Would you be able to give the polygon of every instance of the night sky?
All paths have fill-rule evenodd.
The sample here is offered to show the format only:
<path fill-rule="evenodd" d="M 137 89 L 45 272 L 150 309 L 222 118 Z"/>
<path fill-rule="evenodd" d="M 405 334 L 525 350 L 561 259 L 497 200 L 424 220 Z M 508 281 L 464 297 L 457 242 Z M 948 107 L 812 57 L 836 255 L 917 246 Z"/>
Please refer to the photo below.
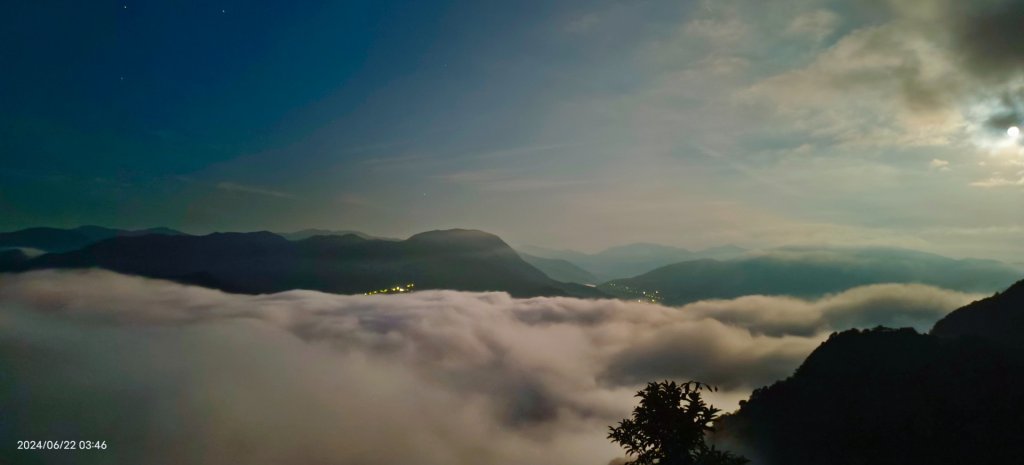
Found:
<path fill-rule="evenodd" d="M 377 1 L 323 2 L 10 2 L 0 18 L 0 228 L 92 224 L 128 228 L 166 226 L 196 233 L 224 230 L 354 229 L 385 236 L 402 236 L 429 229 L 466 226 L 495 232 L 510 242 L 587 250 L 640 240 L 695 248 L 732 243 L 752 248 L 804 243 L 909 247 L 953 255 L 1024 261 L 1024 153 L 1015 126 L 1024 125 L 1024 47 L 1018 46 L 1023 2 L 915 0 L 911 1 L 734 0 L 694 2 L 636 0 L 583 2 Z"/>

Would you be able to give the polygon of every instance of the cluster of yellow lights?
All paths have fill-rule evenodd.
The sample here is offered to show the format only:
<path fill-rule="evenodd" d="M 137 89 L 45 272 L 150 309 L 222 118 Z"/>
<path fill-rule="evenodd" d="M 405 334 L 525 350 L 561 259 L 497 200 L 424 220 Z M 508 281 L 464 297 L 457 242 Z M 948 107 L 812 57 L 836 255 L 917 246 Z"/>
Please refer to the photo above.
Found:
<path fill-rule="evenodd" d="M 392 287 L 372 291 L 364 293 L 364 295 L 392 294 L 412 292 L 414 290 L 415 284 L 413 283 L 408 283 L 404 285 L 396 285 Z"/>
<path fill-rule="evenodd" d="M 660 303 L 662 300 L 662 296 L 660 295 L 660 291 L 656 290 L 651 291 L 633 288 L 625 285 L 619 285 L 615 283 L 609 283 L 608 286 L 623 289 L 628 294 L 630 294 L 634 297 L 638 297 L 636 302 Z"/>

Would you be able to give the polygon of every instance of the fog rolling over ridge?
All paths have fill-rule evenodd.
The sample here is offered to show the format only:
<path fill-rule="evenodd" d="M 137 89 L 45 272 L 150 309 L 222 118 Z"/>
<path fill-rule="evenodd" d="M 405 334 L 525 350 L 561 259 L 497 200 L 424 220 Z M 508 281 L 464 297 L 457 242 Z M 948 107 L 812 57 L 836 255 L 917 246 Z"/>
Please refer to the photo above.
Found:
<path fill-rule="evenodd" d="M 710 260 L 695 260 L 668 265 L 634 277 L 615 280 L 603 284 L 598 288 L 614 295 L 635 298 L 637 291 L 656 292 L 664 303 L 678 305 L 709 298 L 733 298 L 745 295 L 762 294 L 813 297 L 842 291 L 851 287 L 882 283 L 919 283 L 968 292 L 990 293 L 1004 289 L 1019 279 L 1023 273 L 1017 268 L 992 260 L 954 259 L 917 251 L 887 248 L 824 248 L 791 247 L 771 250 L 747 257 L 724 261 Z"/>
<path fill-rule="evenodd" d="M 872 285 L 818 300 L 764 297 L 696 303 L 679 309 L 632 302 L 549 297 L 514 299 L 505 294 L 429 291 L 390 296 L 343 296 L 307 291 L 244 295 L 94 270 L 82 271 L 40 271 L 0 277 L 0 362 L 7 373 L 0 377 L 0 407 L 5 413 L 0 440 L 9 442 L 25 437 L 101 438 L 112 445 L 104 454 L 46 455 L 43 463 L 198 463 L 520 464 L 525 463 L 605 464 L 622 454 L 604 440 L 606 426 L 629 412 L 637 385 L 656 378 L 698 378 L 724 387 L 713 402 L 730 410 L 754 388 L 787 375 L 833 330 L 894 322 L 925 329 L 947 312 L 980 297 L 921 285 Z M 3 462 L 25 457 L 4 448 Z"/>

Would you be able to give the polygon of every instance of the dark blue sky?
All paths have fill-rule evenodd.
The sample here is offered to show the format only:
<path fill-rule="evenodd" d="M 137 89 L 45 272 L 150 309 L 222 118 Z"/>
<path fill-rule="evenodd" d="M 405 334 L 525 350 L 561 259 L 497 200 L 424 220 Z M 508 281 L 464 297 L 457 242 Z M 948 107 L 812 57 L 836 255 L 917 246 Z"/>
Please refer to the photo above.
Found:
<path fill-rule="evenodd" d="M 539 98 L 547 60 L 557 61 L 573 51 L 550 48 L 530 29 L 572 13 L 564 4 L 556 9 L 541 2 L 358 2 L 303 2 L 300 6 L 276 2 L 24 2 L 13 5 L 3 19 L 2 59 L 9 71 L 0 76 L 4 112 L 0 117 L 0 151 L 3 157 L 3 204 L 8 210 L 0 225 L 10 228 L 33 223 L 68 225 L 87 221 L 131 227 L 155 222 L 200 230 L 261 227 L 258 213 L 244 221 L 209 221 L 218 212 L 190 213 L 180 200 L 193 196 L 200 201 L 212 195 L 186 185 L 200 180 L 213 187 L 259 182 L 249 193 L 277 192 L 281 185 L 307 190 L 323 164 L 344 165 L 367 155 L 365 148 L 423 144 L 437 147 L 437 140 L 469 150 L 520 144 L 516 118 L 509 116 Z M 227 161 L 252 158 L 264 159 L 231 171 L 232 180 L 208 179 L 205 171 Z M 290 226 L 270 210 L 262 221 L 268 227 Z M 510 73 L 505 67 L 516 67 L 517 86 L 499 86 Z M 346 223 L 343 218 L 329 218 L 322 225 Z"/>
<path fill-rule="evenodd" d="M 186 174 L 214 162 L 298 141 L 330 120 L 343 120 L 352 125 L 352 144 L 374 140 L 392 129 L 360 121 L 396 117 L 394 108 L 365 109 L 365 104 L 396 82 L 416 74 L 421 90 L 429 89 L 431 80 L 445 79 L 442 68 L 465 52 L 451 36 L 471 35 L 480 31 L 458 30 L 457 6 L 424 2 L 305 2 L 300 6 L 246 2 L 19 2 L 3 18 L 3 60 L 10 71 L 3 76 L 4 153 L 20 155 L 7 160 L 8 168 L 34 174 L 108 175 L 113 170 L 125 175 Z M 501 28 L 490 24 L 492 34 L 501 35 Z"/>
<path fill-rule="evenodd" d="M 961 247 L 981 235 L 990 243 L 1011 244 L 1024 227 L 1021 214 L 1024 153 L 999 125 L 1023 108 L 1014 51 L 977 42 L 997 34 L 965 36 L 989 7 L 955 9 L 935 0 L 928 8 L 907 8 L 898 2 L 787 0 L 770 5 L 752 0 L 605 0 L 549 2 L 411 1 L 287 2 L 14 2 L 0 21 L 0 229 L 91 224 L 133 228 L 164 225 L 189 231 L 336 228 L 400 236 L 432 228 L 471 227 L 493 231 L 517 243 L 588 248 L 642 240 L 697 247 L 732 242 L 753 246 L 803 242 L 879 243 L 991 257 L 996 251 Z M 932 209 L 940 193 L 962 208 Z M 976 55 L 997 49 L 1001 59 Z"/>

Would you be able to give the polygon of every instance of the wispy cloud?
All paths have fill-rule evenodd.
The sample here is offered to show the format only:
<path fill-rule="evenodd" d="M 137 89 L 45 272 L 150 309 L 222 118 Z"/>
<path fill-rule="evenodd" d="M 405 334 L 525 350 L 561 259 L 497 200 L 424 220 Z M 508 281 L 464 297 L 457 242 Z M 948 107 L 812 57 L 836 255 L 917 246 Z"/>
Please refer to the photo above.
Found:
<path fill-rule="evenodd" d="M 697 145 L 696 148 L 703 154 L 707 156 L 721 161 L 745 176 L 770 188 L 790 195 L 799 195 L 798 191 L 784 184 L 763 175 L 759 171 L 748 166 L 744 163 L 736 160 L 718 151 L 702 145 Z"/>
<path fill-rule="evenodd" d="M 362 207 L 369 206 L 373 203 L 369 199 L 361 195 L 356 194 L 352 193 L 343 193 L 336 196 L 336 201 L 341 204 L 349 206 Z"/>
<path fill-rule="evenodd" d="M 785 30 L 786 34 L 797 36 L 806 36 L 818 41 L 823 40 L 834 32 L 840 21 L 839 15 L 827 9 L 820 9 L 807 12 L 794 17 Z"/>
<path fill-rule="evenodd" d="M 934 158 L 929 163 L 929 167 L 932 169 L 942 171 L 950 171 L 950 162 L 942 159 Z"/>
<path fill-rule="evenodd" d="M 419 153 L 414 154 L 407 154 L 391 156 L 385 156 L 369 158 L 362 161 L 363 164 L 372 166 L 377 165 L 405 164 L 424 161 L 432 158 L 428 155 Z"/>
<path fill-rule="evenodd" d="M 459 156 L 459 158 L 483 160 L 490 160 L 494 159 L 546 152 L 559 149 L 582 146 L 590 144 L 589 142 L 562 142 L 564 143 L 540 144 L 511 147 L 479 152 L 469 152 Z"/>
<path fill-rule="evenodd" d="M 433 176 L 434 178 L 448 183 L 464 185 L 487 191 L 504 191 L 508 192 L 546 190 L 587 185 L 592 182 L 585 179 L 547 178 L 535 175 L 529 175 L 518 170 L 504 169 L 482 169 L 480 170 L 465 170 Z"/>
<path fill-rule="evenodd" d="M 245 185 L 226 181 L 224 182 L 220 182 L 215 185 L 217 189 L 229 192 L 250 194 L 280 198 L 291 199 L 296 199 L 299 197 L 289 193 L 260 187 Z"/>
<path fill-rule="evenodd" d="M 1013 186 L 1024 186 L 1024 174 L 1020 174 L 1019 177 L 1009 178 L 997 174 L 992 177 L 970 183 L 970 185 L 975 187 L 990 188 Z"/>

